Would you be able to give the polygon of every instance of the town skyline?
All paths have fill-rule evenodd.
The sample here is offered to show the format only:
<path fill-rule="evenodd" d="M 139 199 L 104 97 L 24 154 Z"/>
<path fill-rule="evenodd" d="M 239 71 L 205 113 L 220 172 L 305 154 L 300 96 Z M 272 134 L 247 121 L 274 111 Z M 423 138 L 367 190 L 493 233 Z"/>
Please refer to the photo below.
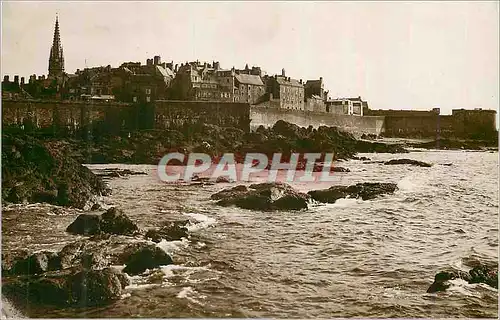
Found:
<path fill-rule="evenodd" d="M 131 5 L 123 3 L 23 3 L 3 2 L 2 7 L 2 75 L 18 75 L 23 76 L 48 74 L 47 64 L 55 18 L 58 12 L 67 73 L 73 73 L 78 69 L 110 65 L 117 68 L 122 62 L 135 61 L 143 63 L 154 55 L 161 55 L 164 61 L 173 61 L 178 64 L 188 61 L 220 61 L 222 68 L 259 66 L 270 75 L 279 74 L 283 67 L 292 78 L 307 80 L 323 78 L 331 97 L 363 96 L 375 109 L 427 109 L 439 106 L 444 114 L 455 108 L 473 108 L 498 109 L 498 28 L 497 3 L 419 5 L 406 3 L 402 5 L 365 3 L 361 6 L 351 3 L 278 4 L 274 3 L 264 4 L 216 3 L 136 3 Z M 322 6 L 343 10 L 346 15 L 340 22 L 349 22 L 349 14 L 368 19 L 357 28 L 350 24 L 337 34 L 337 42 L 323 34 L 316 34 L 325 24 L 304 29 L 309 17 L 315 13 L 321 16 Z M 237 24 L 222 13 L 251 14 L 267 8 L 257 25 Z M 372 35 L 381 35 L 398 24 L 407 28 L 388 35 L 382 46 L 374 46 L 376 39 L 355 39 L 364 31 L 375 29 Z M 399 10 L 399 21 L 383 24 L 384 9 L 392 13 Z M 305 16 L 289 26 L 277 13 L 280 9 L 294 18 Z M 426 50 L 410 54 L 411 50 L 425 43 L 434 45 L 434 51 Z M 430 8 L 454 8 L 455 13 L 441 12 L 442 20 L 436 20 L 437 13 Z M 434 37 L 422 29 L 423 22 L 443 28 L 434 30 Z M 188 22 L 173 18 L 183 10 L 192 15 Z M 104 9 L 114 7 L 116 16 L 106 17 L 97 8 Z M 438 41 L 455 34 L 455 41 L 443 44 Z M 378 13 L 379 24 L 370 23 L 369 17 Z M 390 49 L 399 51 L 388 57 L 383 54 Z M 455 51 L 456 58 L 445 56 L 448 50 Z M 154 18 L 165 14 L 165 21 L 157 22 Z M 414 16 L 413 21 L 402 21 L 405 15 Z M 140 17 L 154 13 L 153 18 L 145 20 Z M 223 35 L 214 47 L 213 42 L 217 35 Z M 460 30 L 447 30 L 456 28 L 458 22 L 462 22 Z M 33 32 L 23 32 L 30 24 Z M 406 35 L 411 34 L 409 43 L 405 43 Z M 120 13 L 128 19 L 119 20 Z M 449 65 L 439 65 L 448 59 Z M 161 43 L 161 35 L 168 35 Z M 184 36 L 186 43 L 178 43 Z M 471 8 L 475 14 L 469 14 Z M 237 30 L 230 31 L 229 26 Z"/>

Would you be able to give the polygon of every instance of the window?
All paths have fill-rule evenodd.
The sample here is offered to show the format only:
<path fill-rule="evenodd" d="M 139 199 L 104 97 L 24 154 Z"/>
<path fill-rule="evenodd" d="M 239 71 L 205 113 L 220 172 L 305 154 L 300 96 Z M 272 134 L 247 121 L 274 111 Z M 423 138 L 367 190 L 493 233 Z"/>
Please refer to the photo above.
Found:
<path fill-rule="evenodd" d="M 146 102 L 150 102 L 151 100 L 150 96 L 147 96 L 146 98 Z"/>
<path fill-rule="evenodd" d="M 137 98 L 135 95 L 133 98 L 133 102 L 137 102 Z"/>
<path fill-rule="evenodd" d="M 150 95 L 151 93 L 151 89 L 150 88 L 146 88 L 146 90 L 145 90 L 147 95 Z"/>

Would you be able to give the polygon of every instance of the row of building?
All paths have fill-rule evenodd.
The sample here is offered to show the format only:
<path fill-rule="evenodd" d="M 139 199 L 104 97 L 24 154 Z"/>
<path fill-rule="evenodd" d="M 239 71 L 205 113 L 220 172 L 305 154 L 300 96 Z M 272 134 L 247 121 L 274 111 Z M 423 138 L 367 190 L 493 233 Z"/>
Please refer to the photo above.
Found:
<path fill-rule="evenodd" d="M 43 76 L 31 75 L 27 81 L 22 77 L 15 76 L 12 82 L 6 75 L 2 83 L 3 98 L 18 98 L 107 101 L 147 103 L 157 100 L 173 100 L 239 102 L 265 107 L 356 115 L 363 115 L 363 107 L 368 105 L 360 98 L 330 99 L 324 88 L 323 79 L 302 81 L 289 77 L 283 68 L 280 75 L 269 76 L 258 67 L 246 65 L 243 69 L 225 69 L 216 61 L 203 63 L 196 61 L 177 64 L 162 62 L 159 55 L 147 60 L 145 65 L 138 62 L 126 62 L 115 68 L 110 66 L 79 69 L 73 74 L 64 72 L 64 58 L 60 35 L 58 18 L 56 18 L 54 36 L 49 58 L 49 72 L 47 77 Z"/>

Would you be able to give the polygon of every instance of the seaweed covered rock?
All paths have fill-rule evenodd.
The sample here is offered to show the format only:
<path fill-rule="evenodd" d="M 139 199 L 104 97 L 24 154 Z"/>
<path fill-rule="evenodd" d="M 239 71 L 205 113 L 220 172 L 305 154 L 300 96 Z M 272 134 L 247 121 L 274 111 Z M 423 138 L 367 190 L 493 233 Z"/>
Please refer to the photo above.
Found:
<path fill-rule="evenodd" d="M 423 167 L 430 167 L 433 165 L 428 163 L 416 160 L 410 159 L 395 159 L 384 162 L 384 165 L 396 165 L 405 164 Z"/>
<path fill-rule="evenodd" d="M 23 303 L 28 305 L 52 305 L 60 307 L 80 307 L 99 306 L 108 304 L 120 298 L 124 288 L 128 283 L 127 277 L 121 272 L 110 268 L 106 268 L 101 270 L 86 270 L 80 271 L 69 269 L 62 271 L 46 273 L 40 276 L 27 276 L 7 279 L 3 280 L 2 292 L 7 297 L 18 303 Z"/>
<path fill-rule="evenodd" d="M 69 155 L 54 144 L 46 143 L 45 144 L 34 138 L 26 135 L 20 136 L 4 133 L 2 137 L 2 200 L 14 203 L 24 203 L 45 202 L 58 205 L 67 206 L 83 209 L 89 209 L 96 202 L 96 197 L 109 192 L 103 181 L 95 175 L 87 168 L 79 163 Z"/>
<path fill-rule="evenodd" d="M 495 288 L 498 288 L 498 266 L 488 265 L 479 265 L 474 267 L 468 272 L 457 270 L 450 270 L 442 271 L 436 274 L 434 281 L 428 289 L 426 293 L 433 293 L 441 291 L 444 291 L 450 287 L 450 280 L 458 279 L 462 279 L 472 284 L 477 283 L 483 283 Z"/>
<path fill-rule="evenodd" d="M 347 186 L 333 186 L 328 189 L 320 190 L 314 190 L 307 192 L 314 200 L 325 203 L 333 203 L 342 198 L 360 198 L 364 200 L 372 199 L 383 194 L 391 194 L 397 189 L 397 185 L 393 183 L 380 183 L 359 183 L 355 185 Z"/>
<path fill-rule="evenodd" d="M 262 183 L 258 184 L 253 184 L 248 187 L 242 185 L 223 190 L 211 196 L 211 199 L 218 200 L 217 204 L 223 206 L 229 206 L 234 205 L 241 208 L 256 210 L 296 210 L 307 209 L 310 196 L 295 190 L 289 185 L 281 183 Z"/>
<path fill-rule="evenodd" d="M 169 241 L 180 240 L 188 237 L 188 230 L 186 226 L 189 222 L 188 220 L 183 220 L 181 221 L 175 221 L 165 222 L 160 228 L 156 229 L 150 229 L 145 233 L 145 238 L 150 239 L 154 242 L 158 243 L 163 239 Z"/>
<path fill-rule="evenodd" d="M 112 207 L 101 215 L 91 214 L 82 214 L 77 217 L 76 220 L 67 227 L 66 231 L 70 233 L 84 235 L 97 235 L 102 233 L 126 235 L 131 235 L 138 231 L 139 229 L 135 223 L 119 209 Z"/>
<path fill-rule="evenodd" d="M 173 262 L 170 256 L 160 248 L 155 245 L 142 244 L 142 245 L 135 249 L 135 251 L 130 254 L 125 262 L 126 266 L 122 271 L 130 275 L 136 275 L 141 273 L 148 269 L 156 268 L 160 266 L 172 264 Z"/>

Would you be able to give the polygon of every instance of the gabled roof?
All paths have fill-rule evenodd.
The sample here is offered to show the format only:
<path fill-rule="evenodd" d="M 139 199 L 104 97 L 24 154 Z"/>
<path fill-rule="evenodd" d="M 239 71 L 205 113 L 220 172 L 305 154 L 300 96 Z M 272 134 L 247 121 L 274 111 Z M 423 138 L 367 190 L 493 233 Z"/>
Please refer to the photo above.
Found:
<path fill-rule="evenodd" d="M 243 84 L 247 84 L 254 85 L 262 86 L 264 85 L 260 77 L 255 75 L 241 74 L 236 74 L 235 77 L 238 82 Z"/>
<path fill-rule="evenodd" d="M 303 83 L 302 85 L 298 80 L 294 79 L 287 80 L 288 78 L 282 76 L 278 76 L 276 79 L 277 83 L 281 85 L 284 85 L 298 87 L 303 87 Z"/>
<path fill-rule="evenodd" d="M 157 65 L 156 67 L 159 72 L 160 72 L 163 77 L 171 77 L 171 78 L 175 77 L 174 73 L 173 72 L 170 68 L 166 68 Z"/>

